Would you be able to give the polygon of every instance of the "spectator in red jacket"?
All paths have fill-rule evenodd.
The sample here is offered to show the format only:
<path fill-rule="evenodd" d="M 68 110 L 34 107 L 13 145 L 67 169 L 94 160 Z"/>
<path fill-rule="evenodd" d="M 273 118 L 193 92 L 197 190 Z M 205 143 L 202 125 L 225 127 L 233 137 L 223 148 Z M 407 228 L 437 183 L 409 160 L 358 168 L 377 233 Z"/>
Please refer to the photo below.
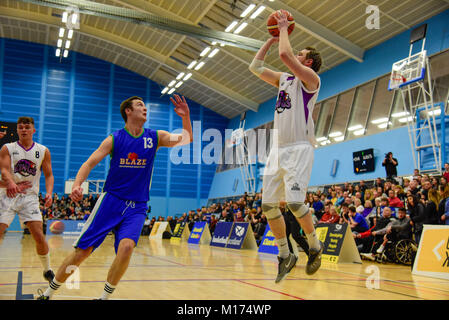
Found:
<path fill-rule="evenodd" d="M 443 173 L 443 177 L 446 178 L 446 181 L 449 181 L 449 163 L 445 163 L 444 166 L 445 169 Z"/>
<path fill-rule="evenodd" d="M 337 211 L 335 206 L 331 206 L 327 205 L 325 207 L 325 212 L 319 221 L 319 223 L 338 223 L 340 219 L 340 217 Z M 329 208 L 329 209 L 326 209 L 326 207 Z"/>
<path fill-rule="evenodd" d="M 388 198 L 389 206 L 392 207 L 396 208 L 400 208 L 404 207 L 404 203 L 397 197 L 394 190 L 390 189 L 388 193 Z"/>

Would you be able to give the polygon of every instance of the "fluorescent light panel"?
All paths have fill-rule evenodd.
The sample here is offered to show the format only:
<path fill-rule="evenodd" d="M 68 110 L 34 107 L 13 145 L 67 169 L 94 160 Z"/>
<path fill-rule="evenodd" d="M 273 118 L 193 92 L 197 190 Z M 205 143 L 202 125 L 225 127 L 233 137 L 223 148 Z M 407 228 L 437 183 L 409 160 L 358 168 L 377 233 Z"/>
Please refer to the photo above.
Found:
<path fill-rule="evenodd" d="M 166 87 L 160 92 L 163 94 L 165 94 L 168 90 L 170 88 Z"/>
<path fill-rule="evenodd" d="M 175 88 L 173 88 L 169 90 L 168 92 L 169 96 L 171 94 L 175 91 Z"/>
<path fill-rule="evenodd" d="M 242 13 L 240 16 L 241 17 L 245 17 L 254 9 L 256 5 L 254 4 L 250 4 Z"/>
<path fill-rule="evenodd" d="M 195 60 L 193 61 L 189 64 L 187 68 L 190 69 L 192 69 L 197 63 L 197 61 Z"/>
<path fill-rule="evenodd" d="M 206 55 L 210 50 L 211 48 L 210 47 L 206 47 L 200 54 L 201 57 Z"/>
<path fill-rule="evenodd" d="M 216 54 L 217 52 L 218 54 L 219 50 L 218 48 L 215 48 L 209 55 L 208 57 L 211 58 L 215 56 Z"/>
<path fill-rule="evenodd" d="M 255 19 L 260 13 L 264 11 L 265 7 L 266 6 L 260 6 L 250 17 L 250 19 Z"/>
<path fill-rule="evenodd" d="M 180 80 L 185 74 L 186 73 L 182 72 L 179 74 L 178 75 L 176 78 L 176 80 Z"/>
<path fill-rule="evenodd" d="M 68 32 L 68 37 L 67 35 L 68 39 L 72 39 L 73 34 L 73 30 L 71 29 L 69 29 Z"/>
<path fill-rule="evenodd" d="M 188 73 L 183 79 L 183 81 L 185 81 L 189 79 L 192 75 L 192 73 Z"/>
<path fill-rule="evenodd" d="M 225 30 L 225 32 L 229 32 L 236 26 L 238 22 L 237 21 L 233 21 Z"/>
<path fill-rule="evenodd" d="M 245 22 L 241 24 L 233 33 L 236 34 L 238 34 L 249 24 Z"/>
<path fill-rule="evenodd" d="M 195 65 L 197 66 L 193 69 L 198 70 L 205 64 L 204 62 L 200 62 L 199 64 L 198 62 L 198 65 Z"/>

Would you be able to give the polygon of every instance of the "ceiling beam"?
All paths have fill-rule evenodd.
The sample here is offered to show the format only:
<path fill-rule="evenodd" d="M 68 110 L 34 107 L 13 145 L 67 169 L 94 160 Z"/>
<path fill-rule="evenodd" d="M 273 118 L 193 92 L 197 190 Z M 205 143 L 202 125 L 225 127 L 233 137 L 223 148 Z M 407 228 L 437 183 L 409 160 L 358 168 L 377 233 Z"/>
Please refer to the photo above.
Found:
<path fill-rule="evenodd" d="M 217 41 L 244 49 L 257 52 L 263 44 L 262 41 L 230 33 L 204 28 L 190 24 L 179 22 L 179 18 L 175 20 L 159 16 L 149 13 L 142 13 L 135 10 L 98 3 L 92 1 L 80 0 L 16 0 L 26 3 L 32 3 L 38 5 L 64 10 L 71 6 L 75 6 L 80 13 L 117 20 L 144 25 L 192 37 L 210 41 Z"/>
<path fill-rule="evenodd" d="M 142 55 L 156 62 L 161 64 L 177 73 L 185 69 L 184 65 L 158 52 L 115 34 L 84 24 L 83 23 L 77 31 L 91 37 L 96 38 L 113 44 Z M 245 108 L 257 112 L 259 104 L 254 101 L 249 99 L 219 83 L 205 77 L 198 72 L 192 71 L 193 77 L 188 81 L 194 81 L 234 101 Z M 59 28 L 61 23 L 60 18 L 37 12 L 24 11 L 24 10 L 6 7 L 1 7 L 0 16 L 19 19 L 21 20 L 30 21 Z"/>
<path fill-rule="evenodd" d="M 359 62 L 363 62 L 364 49 L 360 47 L 310 18 L 282 2 L 278 1 L 271 2 L 271 1 L 264 0 L 263 2 L 266 7 L 274 10 L 274 11 L 283 9 L 289 11 L 295 19 L 295 26 L 344 54 Z"/>

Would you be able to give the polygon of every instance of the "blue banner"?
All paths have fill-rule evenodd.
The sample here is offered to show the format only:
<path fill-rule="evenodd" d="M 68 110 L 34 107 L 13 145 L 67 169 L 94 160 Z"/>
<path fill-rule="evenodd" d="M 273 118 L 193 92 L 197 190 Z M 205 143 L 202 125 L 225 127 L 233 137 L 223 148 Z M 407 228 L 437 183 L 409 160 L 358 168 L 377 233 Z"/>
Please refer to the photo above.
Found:
<path fill-rule="evenodd" d="M 235 222 L 232 229 L 228 242 L 226 246 L 227 248 L 240 249 L 242 246 L 248 230 L 249 223 L 247 222 Z"/>
<path fill-rule="evenodd" d="M 200 240 L 206 226 L 207 221 L 202 221 L 200 222 L 195 222 L 195 223 L 191 232 L 188 241 L 188 243 L 193 244 L 199 244 Z"/>
<path fill-rule="evenodd" d="M 74 236 L 78 237 L 80 235 L 86 221 L 82 220 L 48 220 L 47 223 L 46 235 Z"/>
<path fill-rule="evenodd" d="M 229 236 L 230 235 L 233 224 L 233 222 L 227 222 L 221 221 L 216 224 L 216 226 L 214 232 L 213 237 L 210 244 L 211 246 L 224 247 L 225 247 L 228 242 Z"/>
<path fill-rule="evenodd" d="M 275 241 L 275 238 L 268 224 L 267 223 L 264 235 L 260 243 L 259 247 L 258 252 L 268 253 L 277 255 L 279 251 L 277 245 Z"/>

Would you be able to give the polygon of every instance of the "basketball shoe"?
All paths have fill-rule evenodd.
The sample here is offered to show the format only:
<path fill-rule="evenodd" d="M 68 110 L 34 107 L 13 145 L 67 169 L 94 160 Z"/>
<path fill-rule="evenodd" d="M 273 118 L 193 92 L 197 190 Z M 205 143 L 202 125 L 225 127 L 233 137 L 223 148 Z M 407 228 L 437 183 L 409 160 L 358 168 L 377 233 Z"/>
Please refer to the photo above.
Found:
<path fill-rule="evenodd" d="M 278 283 L 284 279 L 294 266 L 295 266 L 298 259 L 294 254 L 290 253 L 288 257 L 283 259 L 278 256 L 278 263 L 279 261 L 278 268 L 278 274 L 276 278 L 275 283 Z"/>

